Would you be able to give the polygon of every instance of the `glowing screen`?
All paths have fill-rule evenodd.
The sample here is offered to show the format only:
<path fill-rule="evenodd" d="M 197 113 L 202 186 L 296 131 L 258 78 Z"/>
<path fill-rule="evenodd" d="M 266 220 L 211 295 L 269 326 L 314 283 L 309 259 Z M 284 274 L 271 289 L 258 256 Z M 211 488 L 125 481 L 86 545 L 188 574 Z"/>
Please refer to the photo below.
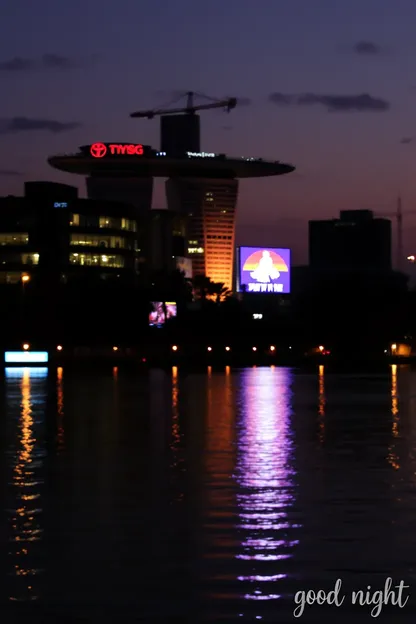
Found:
<path fill-rule="evenodd" d="M 263 293 L 286 294 L 290 293 L 290 249 L 284 248 L 240 247 L 238 257 L 238 290 L 241 291 Z"/>

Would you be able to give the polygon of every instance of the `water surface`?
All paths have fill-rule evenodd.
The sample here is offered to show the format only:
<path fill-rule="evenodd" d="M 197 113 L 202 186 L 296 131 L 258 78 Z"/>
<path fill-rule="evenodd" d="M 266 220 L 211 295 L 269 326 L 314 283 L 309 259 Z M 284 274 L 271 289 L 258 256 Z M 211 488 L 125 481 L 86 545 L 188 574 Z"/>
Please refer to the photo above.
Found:
<path fill-rule="evenodd" d="M 88 374 L 34 368 L 7 369 L 0 397 L 1 412 L 0 431 L 2 509 L 0 554 L 2 622 L 229 622 L 238 621 L 293 622 L 293 594 L 302 589 L 331 589 L 341 577 L 346 600 L 340 608 L 307 606 L 300 622 L 372 621 L 369 606 L 352 606 L 349 594 L 352 589 L 383 589 L 386 576 L 398 583 L 403 579 L 413 593 L 415 576 L 416 464 L 416 373 L 393 365 L 382 375 L 330 375 L 322 366 L 307 374 L 283 367 L 208 370 L 195 375 L 174 367 L 170 371 L 153 370 L 145 374 L 123 372 L 114 367 L 106 373 Z M 415 613 L 412 596 L 404 609 L 382 610 L 381 620 L 414 622 Z"/>

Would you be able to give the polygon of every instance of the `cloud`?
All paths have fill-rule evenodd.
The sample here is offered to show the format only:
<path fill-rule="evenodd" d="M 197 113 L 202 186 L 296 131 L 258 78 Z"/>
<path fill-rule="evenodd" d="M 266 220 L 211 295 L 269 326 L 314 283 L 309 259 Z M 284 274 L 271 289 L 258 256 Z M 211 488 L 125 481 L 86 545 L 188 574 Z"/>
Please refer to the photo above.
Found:
<path fill-rule="evenodd" d="M 413 137 L 405 137 L 400 140 L 400 143 L 405 145 L 408 144 L 412 143 L 414 141 Z"/>
<path fill-rule="evenodd" d="M 326 108 L 328 112 L 361 112 L 365 111 L 378 112 L 384 112 L 390 108 L 390 103 L 383 99 L 372 96 L 368 94 L 350 95 L 322 95 L 311 93 L 292 95 L 280 93 L 273 93 L 269 95 L 269 101 L 280 106 L 307 106 L 320 105 Z"/>
<path fill-rule="evenodd" d="M 0 177 L 4 177 L 6 176 L 13 177 L 22 176 L 23 174 L 22 172 L 14 170 L 2 169 L 0 169 Z"/>
<path fill-rule="evenodd" d="M 353 50 L 356 54 L 363 56 L 372 56 L 381 55 L 384 50 L 381 46 L 373 42 L 364 40 L 358 42 L 354 45 Z"/>
<path fill-rule="evenodd" d="M 46 53 L 38 59 L 34 59 L 19 57 L 15 57 L 6 61 L 0 62 L 0 72 L 16 73 L 40 70 L 66 70 L 78 67 L 82 65 L 82 61 L 76 60 L 69 57 L 51 53 Z"/>
<path fill-rule="evenodd" d="M 21 132 L 38 131 L 47 131 L 55 134 L 70 131 L 83 125 L 78 122 L 63 122 L 52 120 L 36 119 L 32 119 L 24 117 L 15 117 L 13 118 L 0 120 L 0 134 L 12 134 Z"/>
<path fill-rule="evenodd" d="M 70 69 L 75 67 L 79 64 L 75 60 L 68 57 L 54 54 L 44 54 L 41 60 L 41 67 L 48 69 Z"/>
<path fill-rule="evenodd" d="M 19 58 L 21 57 L 16 57 L 6 61 L 0 62 L 0 71 L 5 72 L 17 72 L 28 71 L 34 69 L 34 62 L 29 59 Z"/>

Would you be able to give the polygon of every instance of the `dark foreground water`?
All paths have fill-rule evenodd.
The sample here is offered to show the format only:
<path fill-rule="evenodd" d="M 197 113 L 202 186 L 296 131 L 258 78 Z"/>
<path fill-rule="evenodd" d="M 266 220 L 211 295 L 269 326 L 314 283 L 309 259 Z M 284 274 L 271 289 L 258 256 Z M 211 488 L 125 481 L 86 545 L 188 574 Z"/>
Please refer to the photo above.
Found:
<path fill-rule="evenodd" d="M 352 605 L 351 591 L 384 589 L 386 578 L 410 587 L 402 589 L 402 608 L 382 606 L 378 621 L 415 623 L 416 555 L 416 373 L 394 365 L 383 375 L 329 375 L 322 366 L 313 375 L 274 367 L 191 374 L 176 368 L 139 375 L 115 370 L 96 375 L 43 369 L 7 369 L 0 396 L 0 483 L 2 503 L 0 530 L 0 623 L 39 622 L 168 622 L 293 622 L 294 594 L 300 590 L 332 590 L 340 578 L 342 606 L 306 606 L 300 622 L 371 622 L 374 605 Z"/>

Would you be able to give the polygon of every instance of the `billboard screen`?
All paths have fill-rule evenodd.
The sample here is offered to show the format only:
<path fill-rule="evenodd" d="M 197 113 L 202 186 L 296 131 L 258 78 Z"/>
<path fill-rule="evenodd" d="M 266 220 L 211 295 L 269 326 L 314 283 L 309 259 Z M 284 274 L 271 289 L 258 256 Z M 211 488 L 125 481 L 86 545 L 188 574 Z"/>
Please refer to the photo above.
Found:
<path fill-rule="evenodd" d="M 152 309 L 149 314 L 149 326 L 153 326 L 160 327 L 164 325 L 166 321 L 177 316 L 177 306 L 176 302 L 152 302 L 151 305 Z"/>
<path fill-rule="evenodd" d="M 284 248 L 250 247 L 240 247 L 238 255 L 238 291 L 254 292 L 259 293 L 290 294 L 290 249 Z"/>
<path fill-rule="evenodd" d="M 176 266 L 177 270 L 184 272 L 185 276 L 185 278 L 190 279 L 192 278 L 192 260 L 188 258 L 180 257 L 176 257 Z"/>

